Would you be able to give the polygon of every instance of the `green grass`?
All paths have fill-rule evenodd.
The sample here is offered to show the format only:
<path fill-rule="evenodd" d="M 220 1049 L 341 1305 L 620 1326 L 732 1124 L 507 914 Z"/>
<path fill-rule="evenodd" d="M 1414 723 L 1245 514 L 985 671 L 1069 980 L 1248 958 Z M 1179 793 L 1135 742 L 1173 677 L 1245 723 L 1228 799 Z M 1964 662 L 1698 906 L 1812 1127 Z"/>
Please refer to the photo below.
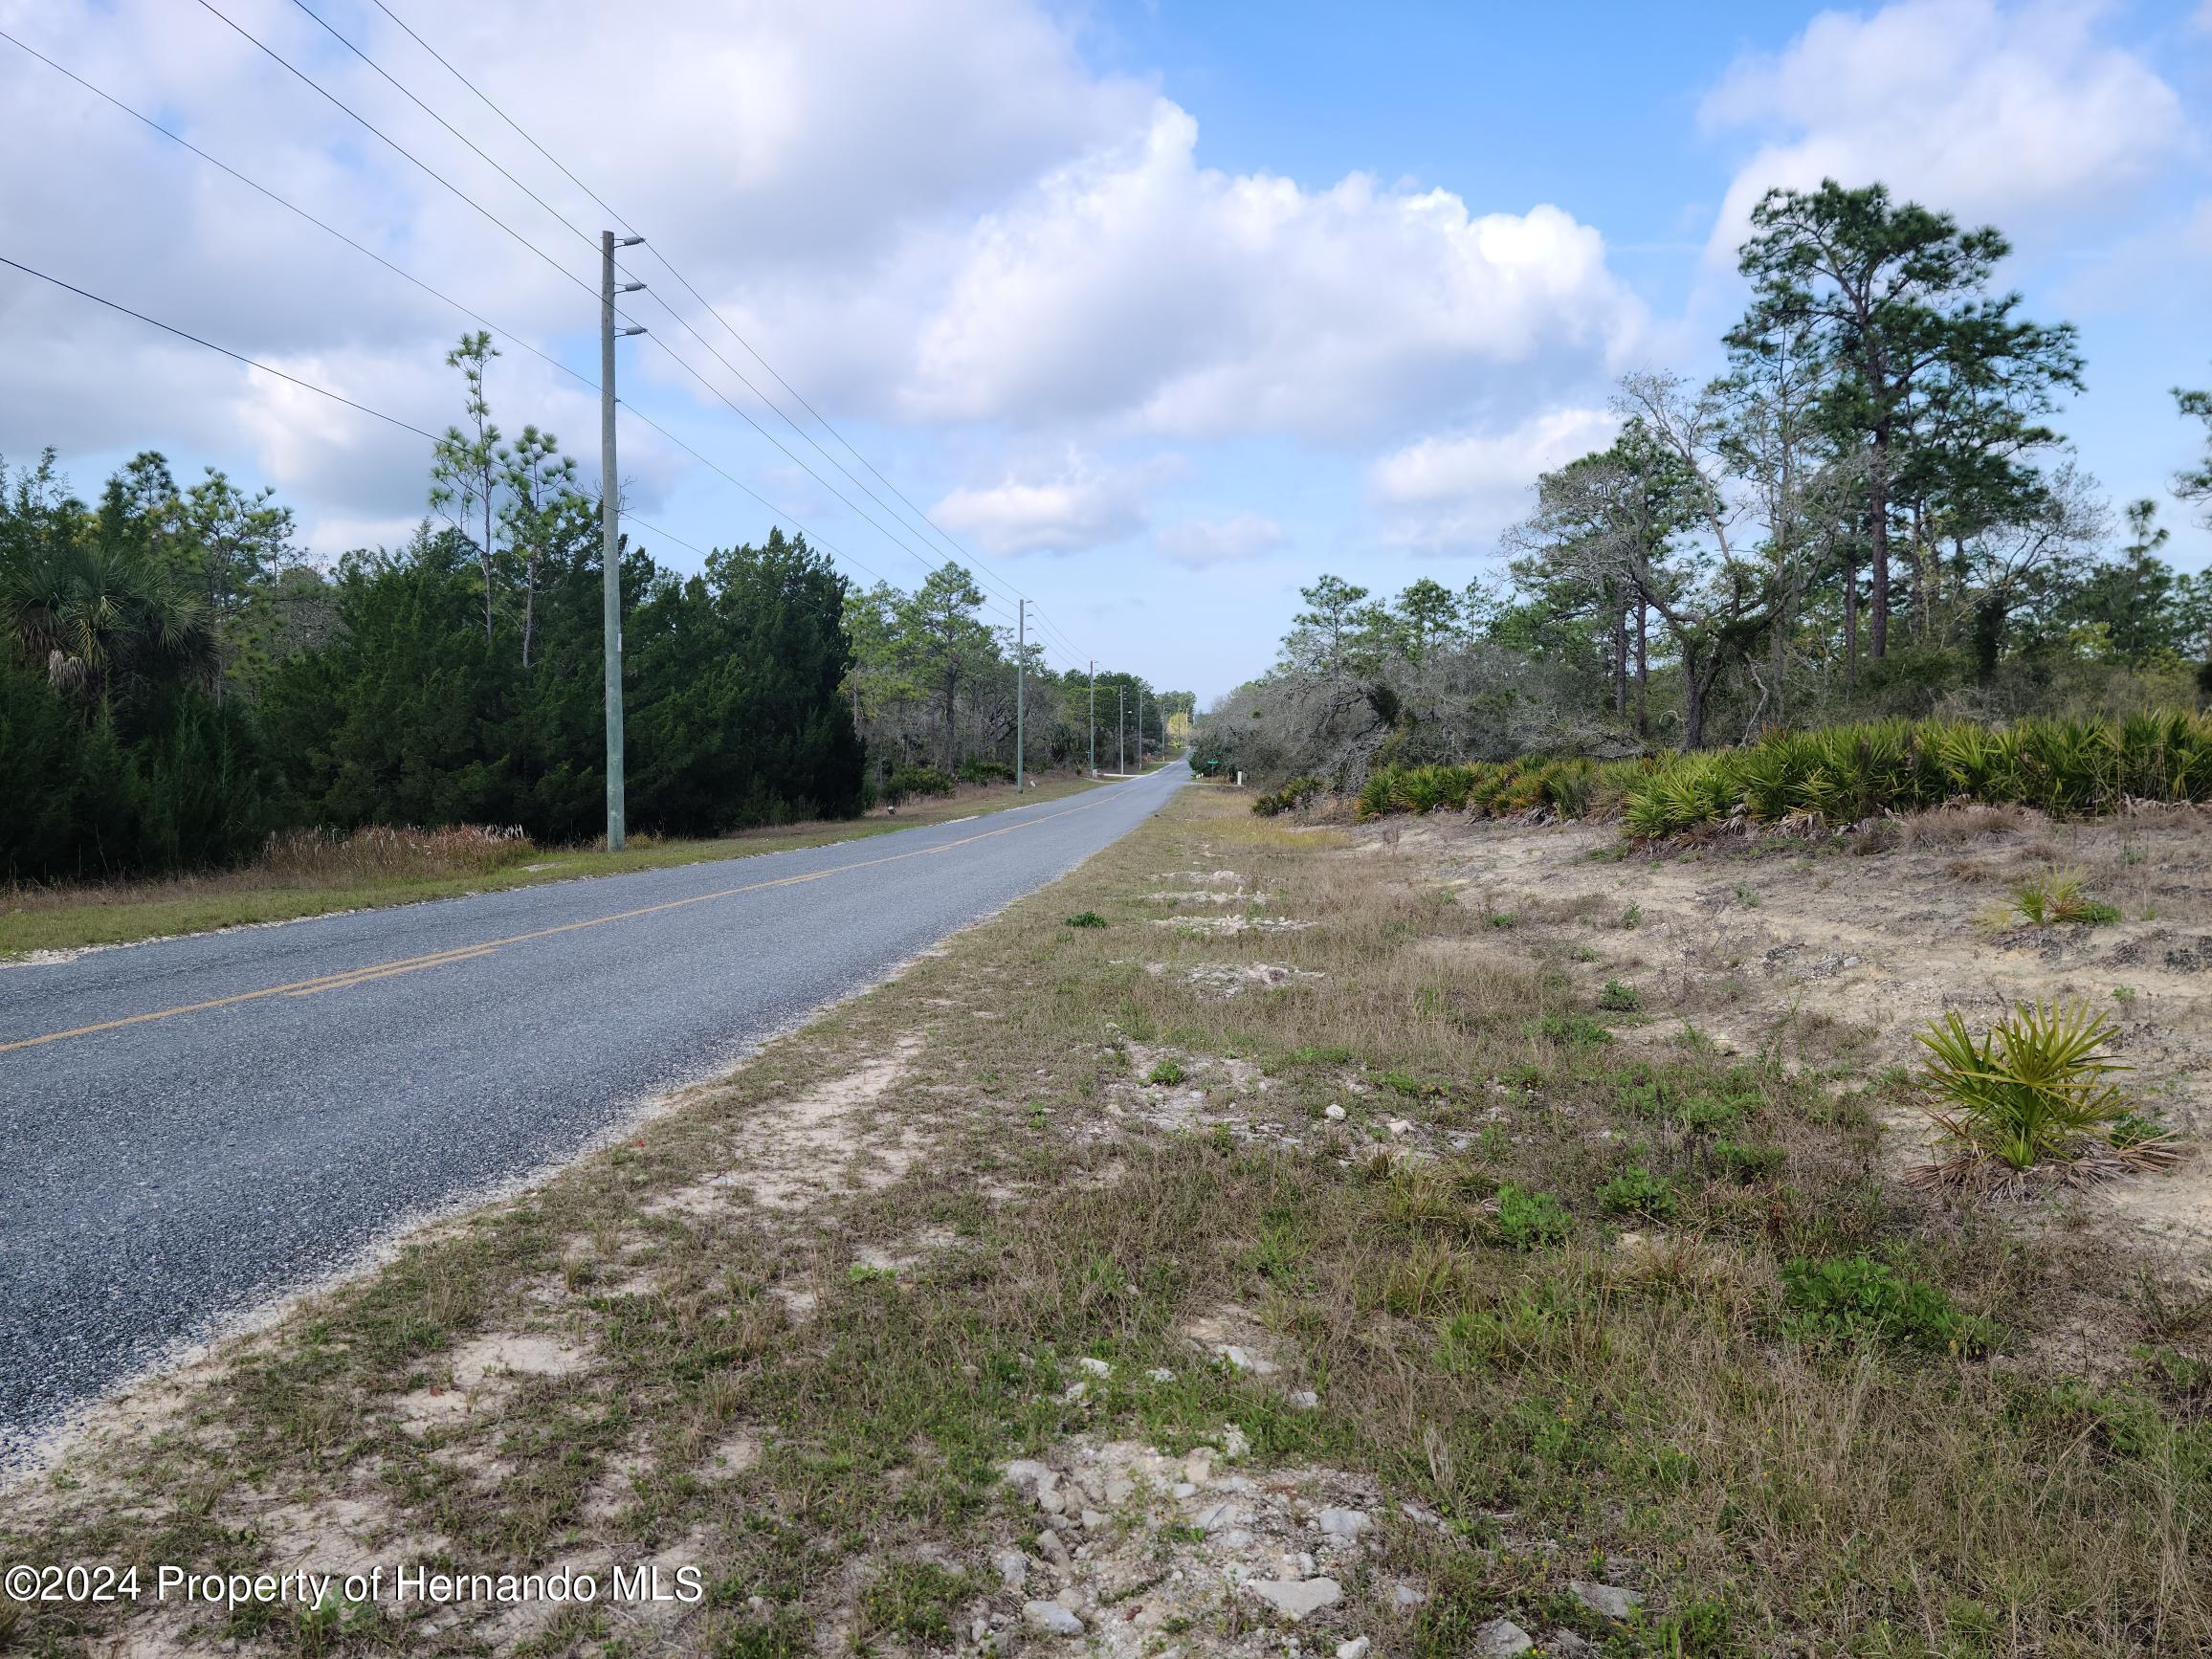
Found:
<path fill-rule="evenodd" d="M 833 845 L 1076 794 L 1099 786 L 1087 779 L 1057 779 L 1016 800 L 1010 790 L 981 791 L 901 810 L 896 816 L 789 826 L 704 840 L 637 840 L 618 853 L 587 849 L 542 852 L 530 864 L 414 879 L 321 879 L 275 875 L 253 868 L 157 882 L 51 890 L 19 888 L 0 894 L 0 959 L 36 952 L 112 944 L 412 903 L 575 879 L 744 858 L 780 852 Z"/>
<path fill-rule="evenodd" d="M 1903 1275 L 1863 1253 L 1851 1257 L 1816 1262 L 1800 1259 L 1783 1264 L 1781 1271 L 1787 1313 L 1783 1322 L 1784 1334 L 1802 1341 L 1880 1340 L 1953 1353 L 1978 1353 L 1989 1347 L 1994 1333 L 1986 1320 L 1963 1315 L 1939 1287 Z"/>
<path fill-rule="evenodd" d="M 1641 1008 L 1641 997 L 1634 988 L 1616 979 L 1608 979 L 1599 996 L 1597 1006 L 1603 1011 L 1630 1012 Z"/>

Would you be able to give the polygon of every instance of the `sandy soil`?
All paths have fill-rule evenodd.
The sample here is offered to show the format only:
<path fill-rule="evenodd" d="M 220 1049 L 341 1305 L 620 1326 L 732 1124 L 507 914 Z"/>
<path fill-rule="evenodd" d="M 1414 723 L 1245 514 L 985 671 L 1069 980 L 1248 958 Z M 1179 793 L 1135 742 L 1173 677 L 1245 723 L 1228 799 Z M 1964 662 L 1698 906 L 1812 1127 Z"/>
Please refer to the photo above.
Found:
<path fill-rule="evenodd" d="M 1617 825 L 1503 825 L 1441 816 L 1361 831 L 1363 853 L 1404 860 L 1410 878 L 1444 879 L 1532 944 L 1548 940 L 1595 993 L 1611 978 L 1636 987 L 1653 1017 L 1645 1040 L 1678 1037 L 1684 1022 L 1743 1054 L 1773 1049 L 1791 1061 L 1871 1076 L 1917 1062 L 1914 1033 L 1950 1007 L 1977 1028 L 2019 1001 L 2088 1002 L 2114 1022 L 2117 1056 L 2135 1068 L 2127 1082 L 2146 1112 L 2201 1146 L 2212 1142 L 2212 813 L 2162 809 L 2103 824 L 2056 824 L 2034 814 L 1975 810 L 1930 812 L 1869 837 L 1728 839 L 1687 851 L 1626 852 Z M 2199 1253 L 2212 1243 L 2212 1158 L 2191 1156 L 2173 1172 L 2109 1183 L 2085 1200 L 2092 1213 Z M 2025 926 L 2009 905 L 2015 886 L 2064 870 L 2079 876 L 2089 896 L 2120 908 L 2122 920 L 2103 926 Z M 1918 1156 L 1919 1118 L 1903 1117 L 1891 1140 L 1899 1166 Z"/>

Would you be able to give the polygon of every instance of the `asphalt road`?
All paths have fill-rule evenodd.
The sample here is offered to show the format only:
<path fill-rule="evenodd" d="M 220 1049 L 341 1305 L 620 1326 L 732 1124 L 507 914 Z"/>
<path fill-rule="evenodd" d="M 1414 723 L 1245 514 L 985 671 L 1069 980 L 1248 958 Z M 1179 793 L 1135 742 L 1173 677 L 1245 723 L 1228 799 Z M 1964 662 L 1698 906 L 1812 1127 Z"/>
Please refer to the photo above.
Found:
<path fill-rule="evenodd" d="M 964 821 L 819 848 L 91 952 L 64 963 L 0 968 L 0 1456 L 21 1452 L 83 1403 L 248 1309 L 342 1266 L 404 1224 L 575 1152 L 642 1101 L 718 1068 L 822 1004 L 865 987 L 940 939 L 1056 877 L 1159 809 L 1189 773 L 1180 764 L 1147 777 Z"/>

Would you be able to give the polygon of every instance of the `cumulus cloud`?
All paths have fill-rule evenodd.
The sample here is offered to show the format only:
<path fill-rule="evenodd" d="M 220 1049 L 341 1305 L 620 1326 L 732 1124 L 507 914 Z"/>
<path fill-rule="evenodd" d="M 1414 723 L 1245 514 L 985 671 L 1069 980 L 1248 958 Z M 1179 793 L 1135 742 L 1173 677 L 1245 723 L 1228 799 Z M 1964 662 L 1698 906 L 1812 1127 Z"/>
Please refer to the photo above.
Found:
<path fill-rule="evenodd" d="M 1009 476 L 995 485 L 956 489 L 932 507 L 930 517 L 949 530 L 970 536 L 986 555 L 1069 554 L 1117 542 L 1145 528 L 1149 492 L 1176 468 L 1172 459 L 1126 467 L 1101 467 L 1083 457 L 1073 456 L 1052 476 L 1030 478 Z"/>
<path fill-rule="evenodd" d="M 668 0 L 645 31 L 627 13 L 584 0 L 492 0 L 417 18 L 431 41 L 670 252 L 711 298 L 796 271 L 875 268 L 890 251 L 963 222 L 1082 150 L 1144 121 L 1152 89 L 1084 66 L 1068 29 L 1031 0 L 949 0 L 927 9 Z M 236 0 L 223 10 L 520 232 L 513 237 L 356 125 L 211 14 L 153 0 L 0 8 L 30 44 L 522 338 L 595 371 L 595 254 L 282 0 Z M 3 45 L 10 94 L 0 104 L 0 144 L 42 163 L 0 172 L 0 219 L 17 230 L 9 253 L 32 265 L 435 431 L 459 412 L 455 379 L 439 359 L 470 319 L 392 275 L 14 49 Z M 421 443 L 11 273 L 0 272 L 0 307 L 12 345 L 0 366 L 0 454 L 20 455 L 48 443 L 110 453 L 146 445 L 255 473 L 337 531 L 403 522 L 423 499 Z M 372 12 L 340 11 L 333 21 L 592 236 L 606 216 L 396 29 Z M 590 395 L 509 343 L 492 387 L 501 424 L 557 424 L 595 471 Z M 629 382 L 701 404 L 704 395 L 644 341 L 625 350 Z M 659 338 L 726 377 L 645 295 L 631 302 Z M 625 470 L 657 490 L 669 474 L 656 445 L 626 440 Z M 602 91 L 609 80 L 653 89 L 608 117 Z"/>
<path fill-rule="evenodd" d="M 1250 560 L 1286 545 L 1289 539 L 1284 527 L 1274 519 L 1250 510 L 1225 518 L 1191 520 L 1158 530 L 1153 539 L 1154 547 L 1172 561 L 1194 568 Z"/>
<path fill-rule="evenodd" d="M 1285 431 L 1335 440 L 1399 426 L 1476 396 L 1517 397 L 1620 358 L 1636 336 L 1643 311 L 1608 271 L 1600 233 L 1555 208 L 1478 215 L 1450 191 L 1384 189 L 1358 174 L 1317 192 L 1270 174 L 1228 175 L 1196 164 L 1196 121 L 1162 100 L 1142 131 L 1056 170 L 1011 207 L 985 217 L 952 254 L 941 298 L 929 311 L 900 403 L 916 418 L 1118 419 L 1139 430 L 1190 437 Z"/>
<path fill-rule="evenodd" d="M 2108 8 L 2097 4 L 1998 5 L 1995 0 L 1900 0 L 1874 12 L 1824 11 L 1780 53 L 1746 55 L 1704 99 L 1699 118 L 1710 132 L 1756 134 L 1759 145 L 1735 175 L 1713 235 L 1711 256 L 1732 260 L 1758 198 L 1772 186 L 1809 188 L 1829 175 L 1853 186 L 1882 179 L 1898 191 L 1970 219 L 2033 223 L 2062 211 L 2113 208 L 2189 142 L 2188 124 L 2175 90 L 2142 58 L 2099 37 Z"/>
<path fill-rule="evenodd" d="M 1493 213 L 1447 190 L 1384 186 L 1360 173 L 1324 186 L 1200 165 L 1197 120 L 1149 81 L 1092 69 L 1066 16 L 1037 0 L 945 0 L 926 8 L 754 0 L 664 0 L 650 28 L 592 0 L 490 0 L 412 16 L 431 41 L 656 242 L 631 257 L 653 288 L 629 302 L 653 334 L 624 346 L 624 391 L 752 483 L 785 463 L 660 353 L 678 350 L 740 402 L 745 393 L 655 302 L 675 299 L 735 365 L 775 386 L 651 260 L 661 249 L 833 419 L 896 424 L 914 481 L 932 465 L 984 482 L 942 503 L 989 551 L 1068 551 L 1140 532 L 1158 469 L 1124 458 L 1163 441 L 1293 437 L 1358 454 L 1470 418 L 1507 427 L 1611 375 L 1647 336 L 1644 309 L 1611 274 L 1600 232 L 1555 206 Z M 502 426 L 553 425 L 594 473 L 590 394 L 519 345 L 523 339 L 595 375 L 596 254 L 282 0 L 228 0 L 225 11 L 507 221 L 508 235 L 202 11 L 150 0 L 0 1 L 14 33 L 476 311 L 503 332 L 491 397 Z M 29 58 L 12 57 L 0 144 L 40 164 L 0 171 L 0 211 L 14 256 L 435 431 L 459 413 L 458 381 L 440 357 L 470 319 L 315 230 Z M 1 271 L 0 454 L 58 443 L 78 457 L 157 444 L 188 471 L 205 458 L 276 485 L 322 538 L 411 521 L 423 503 L 423 443 Z M 329 15 L 432 105 L 591 235 L 607 216 L 377 12 L 341 9 Z M 1165 531 L 1161 549 L 1186 560 L 1226 557 L 1263 539 L 1250 516 Z M 667 496 L 693 464 L 626 433 L 623 467 L 643 504 Z M 1043 449 L 1104 458 L 1038 469 L 1006 459 Z M 607 84 L 634 90 L 608 118 Z"/>
<path fill-rule="evenodd" d="M 1420 551 L 1458 551 L 1486 546 L 1529 506 L 1529 491 L 1537 476 L 1610 443 L 1620 429 L 1620 418 L 1603 408 L 1570 406 L 1545 410 L 1504 431 L 1458 432 L 1424 438 L 1381 457 L 1369 470 L 1369 493 L 1385 511 L 1390 542 Z"/>

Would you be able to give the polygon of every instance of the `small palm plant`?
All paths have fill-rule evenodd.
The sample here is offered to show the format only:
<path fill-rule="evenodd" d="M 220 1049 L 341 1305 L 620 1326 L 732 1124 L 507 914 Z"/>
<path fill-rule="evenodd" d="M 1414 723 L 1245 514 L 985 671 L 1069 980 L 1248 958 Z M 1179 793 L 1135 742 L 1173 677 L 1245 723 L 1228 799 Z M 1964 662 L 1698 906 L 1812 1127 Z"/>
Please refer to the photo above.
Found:
<path fill-rule="evenodd" d="M 2053 872 L 2046 879 L 2025 879 L 2012 890 L 2012 907 L 2023 919 L 2033 925 L 2091 925 L 2115 923 L 2122 918 L 2117 907 L 2088 897 L 2080 874 L 2068 869 Z"/>
<path fill-rule="evenodd" d="M 1978 1039 L 1953 1010 L 1916 1038 L 1928 1054 L 1924 1079 L 1938 1100 L 1926 1109 L 1952 1155 L 1914 1173 L 1917 1184 L 2023 1190 L 2041 1180 L 2076 1184 L 2138 1168 L 2168 1164 L 2179 1155 L 2169 1134 L 2140 1139 L 2118 1131 L 2131 1117 L 2130 1100 L 2111 1076 L 2132 1069 L 2110 1056 L 2107 1046 L 2115 1033 L 2110 1021 L 2083 1002 L 2068 1006 L 2020 1004 Z"/>

